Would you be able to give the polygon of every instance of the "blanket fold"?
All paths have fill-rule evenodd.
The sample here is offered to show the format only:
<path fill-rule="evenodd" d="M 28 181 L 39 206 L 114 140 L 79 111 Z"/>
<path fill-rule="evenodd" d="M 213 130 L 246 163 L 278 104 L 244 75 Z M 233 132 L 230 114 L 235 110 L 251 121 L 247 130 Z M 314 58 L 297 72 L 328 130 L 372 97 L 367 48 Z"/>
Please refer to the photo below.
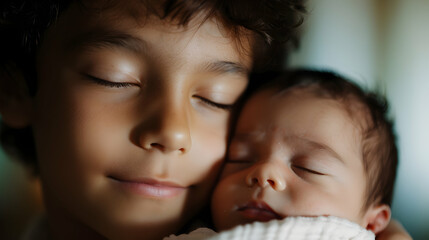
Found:
<path fill-rule="evenodd" d="M 217 233 L 210 229 L 206 228 L 200 228 L 188 234 L 184 234 L 177 236 L 169 236 L 163 240 L 290 240 L 365 240 L 374 240 L 375 236 L 372 232 L 365 229 L 357 224 L 341 218 L 330 216 L 321 216 L 319 217 L 289 217 L 282 220 L 274 220 L 267 222 L 256 222 L 249 224 L 241 225 L 228 230 Z"/>

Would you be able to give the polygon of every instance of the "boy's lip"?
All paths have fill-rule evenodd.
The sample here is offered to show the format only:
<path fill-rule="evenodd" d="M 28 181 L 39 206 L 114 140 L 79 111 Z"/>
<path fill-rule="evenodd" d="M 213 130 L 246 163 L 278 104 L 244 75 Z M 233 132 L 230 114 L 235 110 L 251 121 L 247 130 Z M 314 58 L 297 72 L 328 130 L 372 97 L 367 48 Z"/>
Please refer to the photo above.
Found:
<path fill-rule="evenodd" d="M 263 201 L 257 201 L 253 200 L 239 207 L 237 210 L 243 217 L 252 221 L 259 221 L 264 222 L 269 221 L 275 219 L 282 219 L 283 217 L 272 209 L 268 204 Z"/>
<path fill-rule="evenodd" d="M 119 184 L 120 187 L 124 189 L 143 196 L 153 198 L 171 198 L 185 192 L 189 188 L 187 187 L 172 181 L 167 181 L 159 180 L 151 178 L 125 179 L 119 178 L 113 176 L 109 176 L 114 182 Z"/>

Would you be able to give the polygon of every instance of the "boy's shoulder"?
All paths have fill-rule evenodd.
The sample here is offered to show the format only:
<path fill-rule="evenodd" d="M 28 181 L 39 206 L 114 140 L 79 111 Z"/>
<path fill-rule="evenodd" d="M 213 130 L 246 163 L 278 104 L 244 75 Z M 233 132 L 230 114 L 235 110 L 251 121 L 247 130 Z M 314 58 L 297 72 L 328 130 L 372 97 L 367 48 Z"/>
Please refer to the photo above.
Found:
<path fill-rule="evenodd" d="M 41 215 L 37 217 L 30 223 L 30 224 L 28 228 L 24 233 L 21 238 L 21 240 L 44 240 L 48 239 L 48 226 L 47 219 L 45 215 Z"/>

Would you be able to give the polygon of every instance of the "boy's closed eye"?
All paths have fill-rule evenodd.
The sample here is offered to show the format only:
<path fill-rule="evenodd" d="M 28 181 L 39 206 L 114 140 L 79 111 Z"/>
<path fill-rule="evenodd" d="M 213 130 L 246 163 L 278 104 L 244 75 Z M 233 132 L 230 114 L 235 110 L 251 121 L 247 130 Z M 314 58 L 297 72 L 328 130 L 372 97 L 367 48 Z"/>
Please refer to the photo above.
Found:
<path fill-rule="evenodd" d="M 214 108 L 228 111 L 232 109 L 234 105 L 235 104 L 228 104 L 220 103 L 216 102 L 204 97 L 197 95 L 193 95 L 192 97 L 197 99 L 201 101 L 203 103 L 209 106 Z"/>
<path fill-rule="evenodd" d="M 84 73 L 83 75 L 88 79 L 99 85 L 112 88 L 119 88 L 136 87 L 140 87 L 140 85 L 139 83 L 131 82 L 113 81 L 106 80 L 93 76 L 89 74 Z"/>
<path fill-rule="evenodd" d="M 106 80 L 87 74 L 82 74 L 90 80 L 99 85 L 111 88 L 119 88 L 136 87 L 140 87 L 142 86 L 138 83 L 132 82 L 112 81 Z M 194 95 L 191 97 L 198 99 L 203 103 L 211 107 L 215 108 L 229 111 L 233 108 L 234 104 L 225 104 L 216 102 L 204 97 L 198 95 Z"/>

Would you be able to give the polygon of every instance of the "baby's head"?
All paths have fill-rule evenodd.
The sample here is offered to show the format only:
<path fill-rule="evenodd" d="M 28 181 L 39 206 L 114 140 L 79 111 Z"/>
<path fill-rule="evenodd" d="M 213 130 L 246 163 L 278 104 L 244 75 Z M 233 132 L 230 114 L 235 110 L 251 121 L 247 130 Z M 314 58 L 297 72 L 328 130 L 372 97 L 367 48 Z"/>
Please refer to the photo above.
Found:
<path fill-rule="evenodd" d="M 386 101 L 371 93 L 366 93 L 356 85 L 333 73 L 305 70 L 297 70 L 289 72 L 265 86 L 252 95 L 241 112 L 229 150 L 227 162 L 220 181 L 215 190 L 212 201 L 212 209 L 215 226 L 220 230 L 255 221 L 265 221 L 292 216 L 309 216 L 330 215 L 345 218 L 377 233 L 386 226 L 390 218 L 390 208 L 397 163 L 397 150 L 391 122 L 386 119 Z"/>

